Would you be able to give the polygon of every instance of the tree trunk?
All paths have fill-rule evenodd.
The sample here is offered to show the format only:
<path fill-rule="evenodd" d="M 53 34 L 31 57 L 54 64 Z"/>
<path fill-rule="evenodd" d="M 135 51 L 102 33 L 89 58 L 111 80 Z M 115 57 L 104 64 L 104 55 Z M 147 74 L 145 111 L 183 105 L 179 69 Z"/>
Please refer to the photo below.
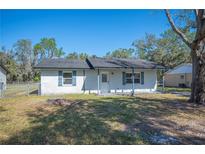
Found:
<path fill-rule="evenodd" d="M 205 48 L 205 40 L 201 40 L 192 51 L 192 61 L 193 59 L 192 66 L 193 70 L 192 71 L 192 91 L 190 101 L 197 104 L 205 104 Z"/>
<path fill-rule="evenodd" d="M 196 71 L 197 61 L 197 57 L 195 53 L 197 53 L 192 49 L 191 53 L 192 63 L 192 78 L 191 89 L 191 93 L 190 100 L 188 101 L 193 102 L 194 102 L 195 92 L 194 94 L 195 88 L 196 83 L 195 85 L 196 77 L 196 73 L 195 69 Z"/>
<path fill-rule="evenodd" d="M 33 66 L 37 65 L 38 61 L 38 55 L 34 55 L 33 64 Z"/>
<path fill-rule="evenodd" d="M 205 10 L 201 9 L 197 10 L 198 9 L 194 10 L 194 11 L 196 19 L 195 24 L 196 22 L 196 30 L 195 39 L 191 42 L 182 31 L 178 28 L 176 26 L 174 23 L 173 19 L 172 19 L 169 11 L 165 9 L 165 13 L 172 28 L 181 38 L 191 49 L 192 55 L 192 81 L 192 89 L 191 94 L 190 101 L 197 104 L 205 104 Z"/>

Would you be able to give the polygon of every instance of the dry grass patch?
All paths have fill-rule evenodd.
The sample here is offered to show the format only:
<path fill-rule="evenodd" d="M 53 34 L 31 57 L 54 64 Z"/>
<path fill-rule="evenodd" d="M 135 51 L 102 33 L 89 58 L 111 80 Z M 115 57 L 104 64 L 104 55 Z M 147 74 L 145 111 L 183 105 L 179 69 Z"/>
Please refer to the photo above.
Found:
<path fill-rule="evenodd" d="M 3 144 L 204 144 L 205 138 L 204 133 L 205 135 L 205 106 L 197 106 L 187 103 L 187 97 L 181 97 L 171 94 L 141 94 L 134 97 L 124 96 L 112 96 L 108 97 L 91 95 L 74 95 L 52 96 L 25 96 L 13 98 L 0 99 L 0 143 Z M 70 106 L 53 105 L 48 103 L 48 99 L 58 99 L 62 99 L 81 103 L 74 103 Z M 161 138 L 168 140 L 165 142 L 158 141 Z"/>

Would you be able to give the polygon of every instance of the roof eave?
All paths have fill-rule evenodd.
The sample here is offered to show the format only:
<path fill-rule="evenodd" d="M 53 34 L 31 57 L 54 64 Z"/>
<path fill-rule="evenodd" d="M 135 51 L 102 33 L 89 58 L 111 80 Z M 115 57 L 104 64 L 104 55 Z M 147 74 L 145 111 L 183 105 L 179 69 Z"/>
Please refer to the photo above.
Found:
<path fill-rule="evenodd" d="M 89 68 L 77 68 L 76 66 L 76 68 L 62 67 L 32 67 L 36 70 L 47 69 L 91 69 Z"/>

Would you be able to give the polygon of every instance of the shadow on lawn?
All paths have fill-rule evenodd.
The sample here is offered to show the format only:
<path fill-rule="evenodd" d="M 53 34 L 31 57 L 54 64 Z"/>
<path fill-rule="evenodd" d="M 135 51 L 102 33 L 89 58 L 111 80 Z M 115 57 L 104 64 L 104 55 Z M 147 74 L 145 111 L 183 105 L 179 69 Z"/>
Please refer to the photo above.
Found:
<path fill-rule="evenodd" d="M 28 113 L 28 117 L 30 118 L 32 125 L 31 129 L 27 129 L 20 132 L 3 142 L 3 144 L 160 144 L 150 140 L 150 137 L 157 134 L 164 135 L 163 131 L 168 130 L 173 131 L 178 128 L 176 123 L 164 119 L 162 118 L 176 113 L 176 111 L 171 108 L 170 100 L 159 102 L 162 100 L 155 100 L 132 97 L 102 97 L 102 99 L 94 99 L 78 104 L 76 104 L 70 107 L 59 107 L 54 111 L 50 111 L 42 107 L 32 113 Z M 178 144 L 185 143 L 191 139 L 193 139 L 193 142 L 187 142 L 189 144 L 200 144 L 205 138 L 192 137 L 186 136 L 185 140 L 180 140 L 185 136 L 176 137 L 176 142 L 168 142 L 164 144 Z M 182 112 L 189 112 L 185 107 Z"/>

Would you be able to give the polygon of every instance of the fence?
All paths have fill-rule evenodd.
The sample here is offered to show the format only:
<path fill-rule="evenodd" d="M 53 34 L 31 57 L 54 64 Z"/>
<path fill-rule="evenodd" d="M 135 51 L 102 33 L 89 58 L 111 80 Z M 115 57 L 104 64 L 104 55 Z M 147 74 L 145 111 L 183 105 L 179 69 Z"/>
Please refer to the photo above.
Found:
<path fill-rule="evenodd" d="M 4 87 L 0 86 L 0 97 L 4 97 L 8 98 L 11 97 L 24 96 L 35 95 L 39 95 L 40 93 L 40 83 L 28 82 L 21 83 L 17 82 L 19 83 L 7 83 L 6 88 L 2 88 Z"/>

